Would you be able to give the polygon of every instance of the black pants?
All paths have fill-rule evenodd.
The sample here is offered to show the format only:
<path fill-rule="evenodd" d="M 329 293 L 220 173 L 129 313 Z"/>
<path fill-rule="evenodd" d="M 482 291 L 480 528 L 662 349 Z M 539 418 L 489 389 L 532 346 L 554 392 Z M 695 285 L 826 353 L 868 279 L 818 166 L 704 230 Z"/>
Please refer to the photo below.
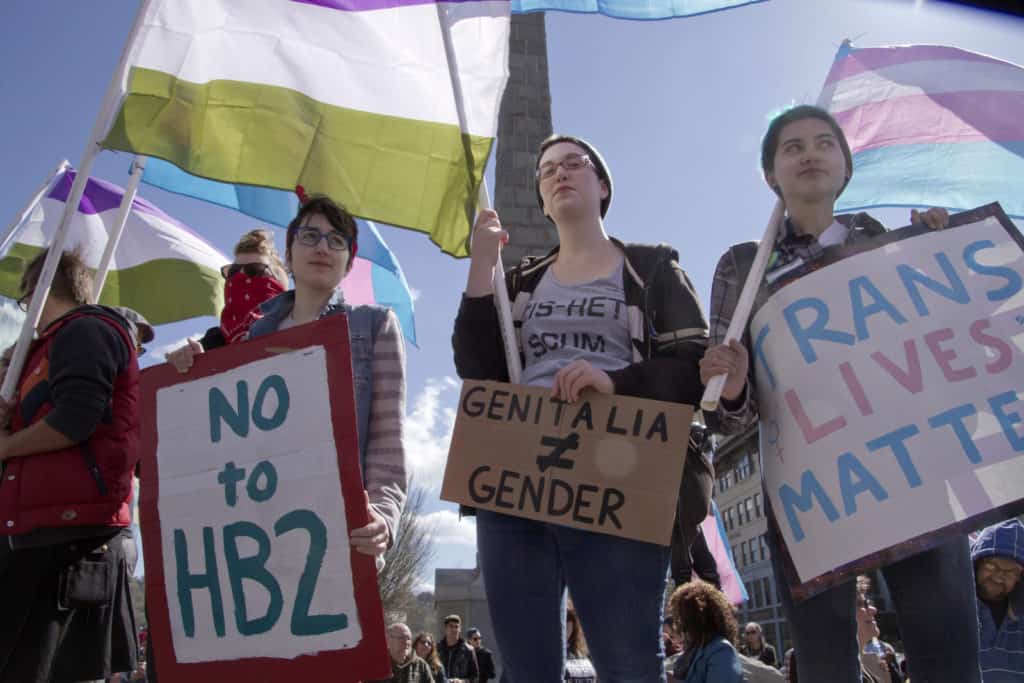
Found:
<path fill-rule="evenodd" d="M 60 683 L 107 678 L 111 673 L 135 670 L 137 660 L 137 637 L 129 586 L 128 557 L 132 536 L 128 529 L 114 529 L 104 535 L 46 546 L 9 550 L 0 559 L 0 671 L 0 683 Z"/>

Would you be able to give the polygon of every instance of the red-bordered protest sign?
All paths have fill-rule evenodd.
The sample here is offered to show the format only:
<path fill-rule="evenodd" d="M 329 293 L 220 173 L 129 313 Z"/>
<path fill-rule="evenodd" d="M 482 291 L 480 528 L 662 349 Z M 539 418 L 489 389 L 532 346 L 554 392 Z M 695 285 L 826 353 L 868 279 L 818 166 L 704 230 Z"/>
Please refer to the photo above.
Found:
<path fill-rule="evenodd" d="M 799 264 L 789 265 L 751 321 L 752 360 L 758 379 L 761 450 L 767 496 L 785 544 L 787 580 L 797 600 L 815 594 L 846 577 L 920 552 L 957 535 L 1024 511 L 1024 264 L 1024 239 L 996 203 L 954 216 L 948 229 L 933 232 L 919 225 L 883 234 L 874 240 L 828 249 L 810 272 Z"/>
<path fill-rule="evenodd" d="M 374 559 L 350 549 L 349 530 L 369 523 L 361 481 L 347 321 L 342 315 L 333 317 L 198 356 L 190 373 L 180 374 L 167 364 L 147 369 L 142 376 L 143 447 L 140 522 L 146 556 L 147 606 L 156 667 L 164 682 L 220 683 L 224 681 L 367 680 L 391 675 Z"/>

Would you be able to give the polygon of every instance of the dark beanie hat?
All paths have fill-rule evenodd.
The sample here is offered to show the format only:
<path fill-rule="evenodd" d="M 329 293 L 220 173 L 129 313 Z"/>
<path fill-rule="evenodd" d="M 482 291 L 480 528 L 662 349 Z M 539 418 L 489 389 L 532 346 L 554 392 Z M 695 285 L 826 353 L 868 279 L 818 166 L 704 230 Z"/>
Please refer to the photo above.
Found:
<path fill-rule="evenodd" d="M 604 160 L 594 147 L 588 142 L 580 138 L 568 135 L 555 134 L 550 136 L 541 143 L 535 163 L 535 170 L 539 168 L 539 163 L 546 149 L 557 143 L 566 142 L 576 145 L 584 150 L 592 163 L 599 179 L 605 181 L 608 189 L 607 197 L 602 200 L 600 205 L 601 217 L 604 218 L 609 208 L 612 197 L 613 182 Z M 535 182 L 535 190 L 538 204 L 543 212 L 544 207 L 539 188 L 539 182 Z"/>

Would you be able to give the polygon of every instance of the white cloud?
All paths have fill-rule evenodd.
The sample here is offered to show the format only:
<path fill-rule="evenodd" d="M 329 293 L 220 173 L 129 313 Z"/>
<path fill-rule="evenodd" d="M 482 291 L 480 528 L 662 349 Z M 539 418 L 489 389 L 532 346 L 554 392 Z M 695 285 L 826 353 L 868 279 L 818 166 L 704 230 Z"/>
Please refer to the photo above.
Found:
<path fill-rule="evenodd" d="M 476 546 L 475 517 L 465 517 L 460 520 L 457 512 L 449 510 L 441 510 L 420 516 L 420 519 L 428 531 L 428 535 L 435 544 L 441 545 Z"/>
<path fill-rule="evenodd" d="M 410 473 L 416 485 L 432 493 L 439 491 L 442 479 L 455 419 L 455 406 L 458 396 L 458 382 L 450 377 L 430 378 L 420 394 L 416 397 L 407 413 L 404 425 L 404 444 Z"/>

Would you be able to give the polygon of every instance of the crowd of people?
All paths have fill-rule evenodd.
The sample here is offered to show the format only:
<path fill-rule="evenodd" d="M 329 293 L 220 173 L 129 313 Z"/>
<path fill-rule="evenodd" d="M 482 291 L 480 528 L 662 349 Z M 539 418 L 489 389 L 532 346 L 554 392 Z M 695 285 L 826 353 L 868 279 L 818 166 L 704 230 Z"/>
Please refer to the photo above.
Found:
<path fill-rule="evenodd" d="M 1024 680 L 1024 629 L 1019 624 L 1024 525 L 1014 519 L 984 530 L 973 543 L 960 534 L 881 569 L 896 610 L 903 656 L 880 638 L 867 583 L 849 579 L 799 603 L 780 590 L 795 649 L 780 657 L 757 622 L 739 629 L 732 606 L 714 583 L 715 572 L 697 572 L 691 557 L 712 499 L 713 465 L 696 442 L 687 451 L 672 548 L 481 509 L 463 511 L 476 516 L 477 549 L 505 683 L 568 681 L 726 683 L 787 677 L 789 681 L 963 683 Z M 91 274 L 75 252 L 63 253 L 12 403 L 0 405 L 0 464 L 0 534 L 0 682 L 95 680 L 138 668 L 138 644 L 128 580 L 134 550 L 128 527 L 141 436 L 138 357 L 149 326 L 136 313 L 93 304 Z M 506 275 L 524 384 L 549 388 L 555 399 L 574 403 L 587 391 L 696 405 L 711 378 L 725 375 L 720 409 L 704 416 L 710 431 L 726 434 L 748 427 L 759 415 L 749 336 L 726 343 L 725 336 L 752 258 L 747 244 L 728 249 L 716 266 L 708 318 L 674 248 L 623 242 L 607 234 L 604 223 L 614 185 L 609 167 L 591 142 L 559 134 L 540 145 L 535 168 L 537 202 L 557 230 L 558 246 L 545 256 L 526 259 Z M 226 302 L 219 326 L 167 356 L 180 373 L 189 373 L 198 354 L 332 316 L 348 317 L 361 468 L 370 524 L 351 530 L 351 546 L 379 562 L 394 541 L 407 487 L 403 423 L 405 412 L 405 357 L 398 320 L 387 307 L 347 305 L 339 288 L 358 249 L 358 226 L 346 209 L 327 197 L 304 197 L 288 230 L 283 260 L 274 249 L 271 235 L 258 231 L 244 235 L 224 273 Z M 835 202 L 854 172 L 845 133 L 827 111 L 799 105 L 773 119 L 762 142 L 761 165 L 768 186 L 786 206 L 769 268 L 812 263 L 833 246 L 866 244 L 886 229 L 868 214 L 835 215 Z M 453 345 L 456 370 L 463 379 L 509 381 L 492 277 L 507 235 L 496 211 L 484 210 L 474 224 L 469 278 L 454 322 Z M 476 628 L 462 633 L 461 618 L 450 615 L 439 640 L 395 622 L 386 630 L 393 682 L 483 683 L 494 678 L 497 663 Z M 21 283 L 22 305 L 32 298 L 46 253 L 29 263 Z M 778 523 L 769 509 L 769 541 L 776 576 L 784 576 Z M 939 231 L 949 223 L 944 209 L 911 212 L 911 220 Z M 678 585 L 665 608 L 663 591 L 670 567 Z"/>

